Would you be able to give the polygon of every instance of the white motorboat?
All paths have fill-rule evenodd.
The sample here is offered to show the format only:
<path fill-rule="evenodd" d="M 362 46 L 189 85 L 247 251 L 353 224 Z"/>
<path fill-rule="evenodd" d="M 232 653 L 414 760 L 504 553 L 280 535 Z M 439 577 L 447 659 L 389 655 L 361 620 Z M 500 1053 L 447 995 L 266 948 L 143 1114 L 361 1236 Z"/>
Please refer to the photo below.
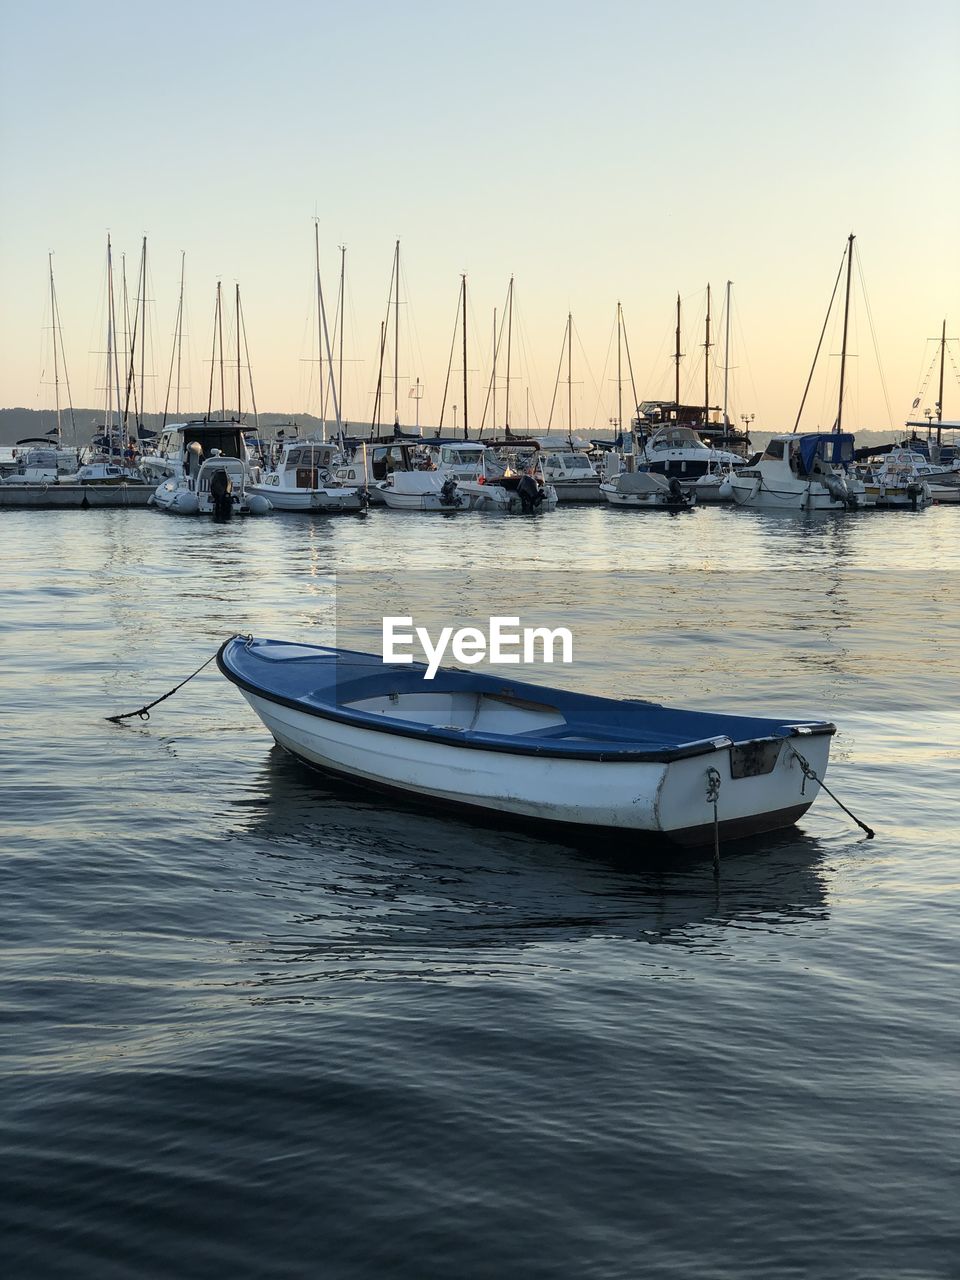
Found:
<path fill-rule="evenodd" d="M 694 429 L 688 426 L 668 425 L 661 428 L 643 442 L 638 459 L 652 473 L 663 476 L 667 480 L 676 479 L 685 490 L 695 492 L 698 502 L 723 500 L 719 494 L 720 486 L 728 471 L 744 465 L 746 459 L 731 451 L 708 447 Z"/>
<path fill-rule="evenodd" d="M 834 724 L 681 710 L 654 703 L 595 697 L 472 671 L 441 668 L 431 680 L 422 664 L 386 664 L 376 655 L 239 636 L 225 642 L 218 654 L 219 669 L 240 691 L 279 745 L 312 767 L 373 787 L 379 797 L 386 788 L 420 800 L 588 830 L 611 829 L 659 836 L 684 846 L 782 829 L 796 822 L 815 800 L 826 769 Z"/>
<path fill-rule="evenodd" d="M 191 422 L 168 428 L 159 436 L 157 452 L 150 457 L 153 470 L 163 466 L 169 473 L 155 491 L 151 504 L 167 512 L 183 515 L 209 514 L 219 519 L 227 519 L 233 514 L 264 514 L 271 509 L 270 501 L 261 494 L 248 491 L 248 486 L 260 479 L 260 467 L 250 460 L 242 423 L 235 420 Z M 146 457 L 141 464 L 148 471 Z"/>
<path fill-rule="evenodd" d="M 895 446 L 876 463 L 865 468 L 861 474 L 869 504 L 882 508 L 903 508 L 916 509 L 928 505 L 932 498 L 931 488 L 926 479 L 926 474 L 932 471 L 940 473 L 942 469 L 932 467 L 922 455 L 901 446 Z"/>
<path fill-rule="evenodd" d="M 600 489 L 605 500 L 613 506 L 640 509 L 673 511 L 690 510 L 696 501 L 695 494 L 685 491 L 676 479 L 670 480 L 646 470 L 627 470 L 600 485 Z"/>
<path fill-rule="evenodd" d="M 789 510 L 801 512 L 826 510 L 839 511 L 852 510 L 864 504 L 865 488 L 854 467 L 853 434 L 832 431 L 827 433 L 783 434 L 772 437 L 759 461 L 730 474 L 721 485 L 721 494 L 732 498 L 739 506 L 768 510 Z"/>
<path fill-rule="evenodd" d="M 545 449 L 541 457 L 544 480 L 555 488 L 559 503 L 603 501 L 600 491 L 601 479 L 593 463 L 585 452 L 567 448 L 563 450 Z"/>
<path fill-rule="evenodd" d="M 357 512 L 366 506 L 366 488 L 361 486 L 347 486 L 333 482 L 341 461 L 340 450 L 335 444 L 309 440 L 292 439 L 285 442 L 275 468 L 246 486 L 250 495 L 259 495 L 269 501 L 273 508 L 284 511 Z"/>
<path fill-rule="evenodd" d="M 468 509 L 468 500 L 460 491 L 455 477 L 447 476 L 436 470 L 395 470 L 380 484 L 379 488 L 387 507 L 396 510 L 450 513 Z"/>
<path fill-rule="evenodd" d="M 472 510 L 486 512 L 531 514 L 537 512 L 554 510 L 558 502 L 556 488 L 544 479 L 538 449 L 511 449 L 508 458 L 502 458 L 495 449 L 489 447 L 484 450 L 480 469 L 475 479 L 458 481 L 458 486 Z"/>

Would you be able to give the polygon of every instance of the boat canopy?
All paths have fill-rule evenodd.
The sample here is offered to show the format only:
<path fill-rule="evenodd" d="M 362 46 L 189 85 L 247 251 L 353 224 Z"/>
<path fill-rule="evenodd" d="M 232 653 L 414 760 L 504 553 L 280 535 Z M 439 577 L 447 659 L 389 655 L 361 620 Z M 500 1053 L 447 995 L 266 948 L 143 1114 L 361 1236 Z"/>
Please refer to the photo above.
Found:
<path fill-rule="evenodd" d="M 854 436 L 849 433 L 830 432 L 800 435 L 799 444 L 801 468 L 804 473 L 812 472 L 816 458 L 830 465 L 842 465 L 852 462 L 854 458 Z"/>

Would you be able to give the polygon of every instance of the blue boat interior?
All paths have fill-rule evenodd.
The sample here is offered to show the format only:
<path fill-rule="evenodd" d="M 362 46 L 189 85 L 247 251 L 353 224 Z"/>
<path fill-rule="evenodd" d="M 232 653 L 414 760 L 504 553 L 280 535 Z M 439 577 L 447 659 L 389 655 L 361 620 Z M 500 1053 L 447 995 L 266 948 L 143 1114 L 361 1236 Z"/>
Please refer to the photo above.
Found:
<path fill-rule="evenodd" d="M 222 647 L 219 664 L 226 677 L 251 692 L 310 714 L 381 731 L 463 745 L 565 757 L 670 759 L 715 750 L 720 746 L 793 736 L 799 733 L 834 733 L 834 725 L 824 722 L 800 722 L 684 710 L 642 700 L 619 700 L 577 693 L 472 670 L 442 667 L 430 681 L 422 664 L 384 664 L 379 655 L 266 640 L 235 638 Z"/>

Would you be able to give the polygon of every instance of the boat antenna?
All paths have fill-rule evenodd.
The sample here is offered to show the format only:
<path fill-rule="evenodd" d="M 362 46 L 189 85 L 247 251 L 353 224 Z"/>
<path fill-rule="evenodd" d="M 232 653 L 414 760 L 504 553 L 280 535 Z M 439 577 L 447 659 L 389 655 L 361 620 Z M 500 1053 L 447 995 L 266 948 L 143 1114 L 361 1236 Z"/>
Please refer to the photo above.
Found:
<path fill-rule="evenodd" d="M 847 349 L 848 326 L 851 284 L 853 247 L 855 237 L 852 232 L 848 238 L 847 261 L 847 271 L 841 357 L 838 408 L 836 424 L 834 429 L 837 433 L 841 432 Z"/>
<path fill-rule="evenodd" d="M 797 432 L 805 403 L 813 377 L 835 299 L 846 258 L 846 248 L 838 271 L 828 307 L 810 371 L 801 401 L 793 430 L 793 434 Z"/>

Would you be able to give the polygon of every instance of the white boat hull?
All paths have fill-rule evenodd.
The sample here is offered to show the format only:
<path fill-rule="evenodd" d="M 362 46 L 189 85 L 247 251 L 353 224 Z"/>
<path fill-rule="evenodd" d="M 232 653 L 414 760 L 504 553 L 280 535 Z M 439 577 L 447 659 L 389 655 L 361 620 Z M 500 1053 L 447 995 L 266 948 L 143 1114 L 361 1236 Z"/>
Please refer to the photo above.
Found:
<path fill-rule="evenodd" d="M 489 482 L 482 484 L 477 481 L 459 481 L 459 490 L 466 498 L 470 509 L 475 511 L 512 514 L 523 512 L 522 500 L 517 492 Z M 536 511 L 547 511 L 556 509 L 558 501 L 557 493 L 553 485 L 546 485 L 542 502 L 537 507 Z"/>
<path fill-rule="evenodd" d="M 576 827 L 654 833 L 682 844 L 702 844 L 713 839 L 713 804 L 707 799 L 708 769 L 716 769 L 721 778 L 717 815 L 722 837 L 739 836 L 777 829 L 799 818 L 815 799 L 820 786 L 805 777 L 789 740 L 782 741 L 771 771 L 747 777 L 732 777 L 730 745 L 719 745 L 716 751 L 664 763 L 547 758 L 449 745 L 351 725 L 307 713 L 241 688 L 241 692 L 280 746 L 313 767 L 360 782 L 441 803 Z M 826 768 L 830 742 L 827 736 L 800 736 L 796 747 L 820 777 Z"/>
<path fill-rule="evenodd" d="M 334 513 L 343 512 L 356 512 L 362 509 L 363 504 L 357 489 L 345 488 L 298 488 L 260 484 L 246 485 L 246 493 L 266 499 L 274 509 L 282 511 L 308 511 Z"/>

